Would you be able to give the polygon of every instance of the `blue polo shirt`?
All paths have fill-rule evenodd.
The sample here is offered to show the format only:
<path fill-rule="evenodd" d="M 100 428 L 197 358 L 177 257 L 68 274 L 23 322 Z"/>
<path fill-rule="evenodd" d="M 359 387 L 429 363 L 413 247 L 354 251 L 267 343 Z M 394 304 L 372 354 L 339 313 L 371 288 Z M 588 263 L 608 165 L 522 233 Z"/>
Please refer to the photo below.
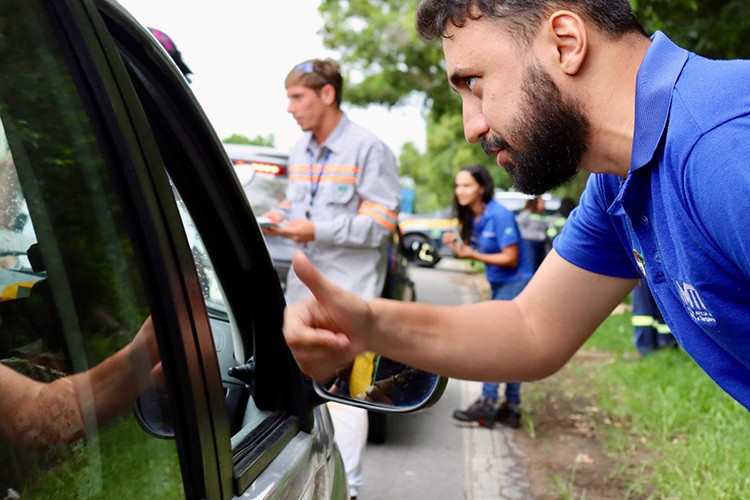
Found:
<path fill-rule="evenodd" d="M 750 410 L 750 61 L 706 59 L 676 46 L 662 33 L 656 32 L 637 76 L 634 139 L 630 172 L 626 178 L 601 174 L 591 175 L 578 208 L 574 210 L 554 245 L 557 252 L 572 264 L 596 273 L 626 278 L 645 278 L 668 325 L 681 345 L 718 385 Z"/>
<path fill-rule="evenodd" d="M 513 212 L 491 199 L 487 204 L 484 212 L 479 220 L 475 220 L 473 224 L 473 231 L 472 246 L 485 254 L 500 253 L 504 247 L 516 244 L 519 248 L 519 264 L 513 268 L 487 264 L 485 266 L 487 279 L 491 283 L 503 283 L 523 279 L 528 279 L 533 275 L 533 270 L 519 231 Z"/>

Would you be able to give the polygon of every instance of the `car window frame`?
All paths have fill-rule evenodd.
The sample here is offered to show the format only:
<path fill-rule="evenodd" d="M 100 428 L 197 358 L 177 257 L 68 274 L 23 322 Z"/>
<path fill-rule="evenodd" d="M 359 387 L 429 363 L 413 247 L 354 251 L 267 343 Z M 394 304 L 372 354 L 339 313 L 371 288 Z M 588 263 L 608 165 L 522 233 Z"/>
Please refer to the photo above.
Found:
<path fill-rule="evenodd" d="M 133 93 L 138 102 L 134 103 L 149 121 L 144 130 L 150 130 L 158 143 L 160 160 L 146 165 L 154 180 L 165 175 L 165 167 L 187 204 L 194 222 L 206 244 L 237 326 L 254 349 L 255 367 L 254 400 L 259 409 L 275 412 L 268 425 L 260 426 L 249 443 L 255 448 L 244 454 L 228 448 L 228 426 L 217 420 L 214 424 L 217 463 L 223 489 L 231 479 L 236 495 L 253 481 L 298 431 L 312 432 L 314 422 L 313 408 L 322 402 L 314 391 L 311 381 L 302 375 L 283 337 L 281 330 L 284 304 L 283 293 L 262 235 L 223 146 L 184 79 L 152 36 L 119 6 L 107 0 L 93 0 L 114 43 L 128 77 L 120 91 Z M 209 398 L 219 413 L 224 408 L 223 388 L 211 383 L 207 390 Z M 184 234 L 183 224 L 170 221 L 172 231 Z M 159 186 L 163 197 L 173 199 L 165 182 Z M 260 285 L 248 289 L 247 283 Z M 194 298 L 202 301 L 202 294 Z"/>
<path fill-rule="evenodd" d="M 174 250 L 185 245 L 185 235 L 173 230 L 169 222 L 171 206 L 165 205 L 149 165 L 161 161 L 146 129 L 139 128 L 147 121 L 137 111 L 136 100 L 128 96 L 126 80 L 116 69 L 119 59 L 93 2 L 56 2 L 46 1 L 50 14 L 49 27 L 56 34 L 106 160 L 112 171 L 125 214 L 132 223 L 129 229 L 152 313 L 175 420 L 176 440 L 185 493 L 188 498 L 223 498 L 229 490 L 218 469 L 217 439 L 212 424 L 212 415 L 219 407 L 207 398 L 209 378 L 205 372 L 217 358 L 212 345 L 206 346 L 204 331 L 208 331 L 206 315 L 198 313 L 203 307 L 189 286 L 196 273 L 191 259 Z M 203 370 L 187 370 L 186 366 L 201 366 Z"/>

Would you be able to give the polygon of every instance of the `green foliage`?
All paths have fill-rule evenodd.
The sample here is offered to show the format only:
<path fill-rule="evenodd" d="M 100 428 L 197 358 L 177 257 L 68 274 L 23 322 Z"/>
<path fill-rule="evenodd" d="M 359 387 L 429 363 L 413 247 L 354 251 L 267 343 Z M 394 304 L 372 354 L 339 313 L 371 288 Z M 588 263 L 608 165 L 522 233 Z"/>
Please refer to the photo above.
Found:
<path fill-rule="evenodd" d="M 716 58 L 750 58 L 750 18 L 747 14 L 747 0 L 631 0 L 641 22 L 648 33 L 661 29 L 678 44 L 707 57 Z"/>
<path fill-rule="evenodd" d="M 340 52 L 347 83 L 343 96 L 349 103 L 364 107 L 370 104 L 396 106 L 417 93 L 422 96 L 427 118 L 428 140 L 427 152 L 421 154 L 413 147 L 404 149 L 400 158 L 402 173 L 412 175 L 417 182 L 417 210 L 421 212 L 432 211 L 450 204 L 453 172 L 462 165 L 472 162 L 489 164 L 499 186 L 506 187 L 510 184 L 507 175 L 486 158 L 476 145 L 466 145 L 462 132 L 460 100 L 448 87 L 440 44 L 427 44 L 419 39 L 414 24 L 417 1 L 387 0 L 322 0 L 319 10 L 325 22 L 321 33 L 325 45 Z M 745 0 L 630 0 L 646 31 L 662 30 L 677 43 L 700 54 L 715 58 L 750 57 L 750 16 L 744 15 Z M 569 196 L 577 200 L 584 188 L 588 174 L 583 171 L 569 184 L 555 191 L 558 196 Z"/>
<path fill-rule="evenodd" d="M 456 113 L 455 99 L 448 90 L 445 73 L 442 51 L 439 45 L 427 45 L 420 40 L 414 26 L 416 2 L 404 2 L 400 0 L 322 0 L 319 9 L 324 21 L 322 33 L 324 44 L 341 52 L 343 68 L 347 75 L 362 75 L 355 84 L 352 78 L 347 78 L 347 83 L 343 96 L 348 102 L 360 106 L 376 103 L 392 106 L 402 102 L 415 91 L 424 95 L 424 106 L 438 116 L 446 112 Z"/>
<path fill-rule="evenodd" d="M 223 143 L 234 144 L 253 145 L 260 146 L 275 147 L 275 137 L 272 133 L 265 137 L 257 134 L 253 139 L 241 134 L 234 133 L 222 140 Z"/>
<path fill-rule="evenodd" d="M 400 159 L 401 173 L 413 177 L 417 185 L 415 211 L 421 213 L 429 213 L 450 206 L 452 199 L 453 185 L 455 173 L 463 166 L 470 164 L 484 164 L 492 174 L 496 186 L 507 189 L 512 183 L 506 172 L 495 165 L 493 159 L 486 156 L 478 146 L 467 143 L 464 139 L 461 115 L 445 114 L 437 122 L 428 124 L 427 143 L 427 152 L 421 155 L 411 144 L 404 148 Z"/>
<path fill-rule="evenodd" d="M 609 317 L 583 348 L 613 353 L 615 359 L 593 371 L 592 375 L 599 400 L 598 408 L 606 414 L 609 425 L 598 429 L 598 434 L 603 437 L 611 449 L 625 459 L 644 449 L 649 460 L 640 464 L 643 468 L 631 488 L 636 492 L 644 485 L 651 485 L 659 498 L 699 499 L 706 498 L 750 498 L 750 455 L 746 452 L 747 430 L 750 425 L 750 414 L 715 384 L 684 351 L 674 350 L 654 353 L 639 361 L 624 361 L 621 356 L 626 352 L 633 352 L 631 314 Z"/>

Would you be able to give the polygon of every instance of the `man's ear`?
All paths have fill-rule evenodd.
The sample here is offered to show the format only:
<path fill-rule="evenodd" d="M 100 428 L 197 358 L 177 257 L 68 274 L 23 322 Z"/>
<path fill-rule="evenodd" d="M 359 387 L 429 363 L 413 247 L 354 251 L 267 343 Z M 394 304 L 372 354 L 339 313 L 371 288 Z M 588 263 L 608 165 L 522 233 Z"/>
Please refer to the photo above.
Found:
<path fill-rule="evenodd" d="M 562 71 L 569 75 L 574 75 L 579 72 L 586 58 L 588 50 L 588 43 L 587 28 L 581 17 L 571 11 L 556 11 L 548 19 L 549 32 L 557 51 L 557 63 Z"/>
<path fill-rule="evenodd" d="M 333 105 L 336 101 L 336 90 L 332 84 L 326 84 L 321 88 L 320 93 L 321 100 L 327 105 Z"/>

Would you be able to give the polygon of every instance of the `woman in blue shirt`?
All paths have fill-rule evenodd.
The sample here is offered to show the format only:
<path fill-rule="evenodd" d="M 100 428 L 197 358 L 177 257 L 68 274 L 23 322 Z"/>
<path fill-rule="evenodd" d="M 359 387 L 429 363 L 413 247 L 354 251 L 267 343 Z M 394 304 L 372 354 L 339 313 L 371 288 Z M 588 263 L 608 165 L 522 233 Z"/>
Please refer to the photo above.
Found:
<path fill-rule="evenodd" d="M 533 274 L 532 266 L 525 251 L 514 214 L 493 200 L 494 186 L 491 176 L 483 165 L 470 165 L 463 168 L 456 174 L 453 205 L 459 222 L 459 233 L 445 233 L 442 240 L 458 258 L 471 258 L 484 263 L 487 279 L 491 288 L 493 300 L 509 300 L 519 294 Z M 496 421 L 514 428 L 520 426 L 520 382 L 510 382 L 506 384 L 505 401 L 498 407 L 499 384 L 495 382 L 484 382 L 482 395 L 465 410 L 456 410 L 452 416 L 459 421 L 476 422 L 485 427 L 493 427 Z"/>

